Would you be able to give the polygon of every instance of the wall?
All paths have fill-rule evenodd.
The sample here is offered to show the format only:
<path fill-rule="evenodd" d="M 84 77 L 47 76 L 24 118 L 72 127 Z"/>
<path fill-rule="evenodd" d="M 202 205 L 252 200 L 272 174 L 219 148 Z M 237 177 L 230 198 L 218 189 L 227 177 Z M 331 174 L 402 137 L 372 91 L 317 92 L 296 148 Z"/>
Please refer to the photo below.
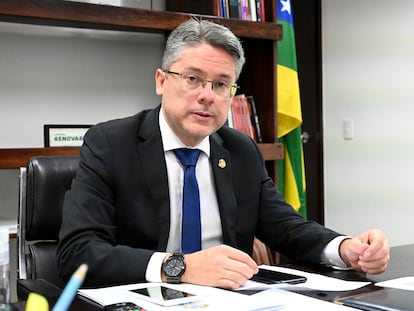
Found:
<path fill-rule="evenodd" d="M 414 10 L 414 2 L 410 0 L 396 0 L 391 2 L 383 0 L 322 0 L 323 111 L 324 133 L 325 225 L 350 234 L 356 234 L 368 228 L 381 227 L 389 237 L 391 245 L 400 245 L 414 242 L 414 228 L 412 221 L 414 214 L 411 197 L 413 189 L 412 180 L 414 173 L 414 138 L 413 106 L 414 64 L 414 20 L 411 15 Z M 342 136 L 342 122 L 347 119 L 353 120 L 354 126 L 354 139 L 344 140 Z"/>
<path fill-rule="evenodd" d="M 154 74 L 160 63 L 164 41 L 163 35 L 124 33 L 24 25 L 0 23 L 0 91 L 1 110 L 0 117 L 0 148 L 43 147 L 43 124 L 93 124 L 110 119 L 134 114 L 144 108 L 156 106 L 159 102 L 154 86 Z M 16 207 L 13 202 L 17 200 L 17 194 L 10 192 L 16 182 L 17 173 L 9 170 L 0 171 L 0 209 L 3 215 L 9 215 L 10 206 Z"/>
<path fill-rule="evenodd" d="M 43 147 L 43 124 L 91 124 L 116 117 L 121 117 L 135 113 L 143 107 L 152 107 L 159 102 L 154 90 L 154 73 L 160 62 L 163 40 L 162 35 L 127 34 L 107 32 L 91 32 L 87 30 L 57 29 L 46 27 L 13 25 L 12 28 L 32 28 L 32 33 L 17 33 L 0 32 L 1 48 L 0 71 L 0 98 L 2 107 L 0 117 L 0 148 L 27 147 Z M 1 24 L 2 30 L 6 29 L 11 24 Z"/>

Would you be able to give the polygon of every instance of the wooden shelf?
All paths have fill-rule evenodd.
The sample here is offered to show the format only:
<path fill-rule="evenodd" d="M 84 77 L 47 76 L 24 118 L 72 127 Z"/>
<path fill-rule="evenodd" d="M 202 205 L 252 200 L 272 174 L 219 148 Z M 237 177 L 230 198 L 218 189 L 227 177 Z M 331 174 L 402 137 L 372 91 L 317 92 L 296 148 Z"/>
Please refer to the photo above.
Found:
<path fill-rule="evenodd" d="M 46 148 L 24 148 L 4 149 L 0 149 L 0 169 L 17 169 L 26 165 L 27 162 L 30 157 L 44 155 L 79 155 L 79 147 L 50 147 Z M 264 156 L 265 160 L 270 161 L 283 159 L 283 145 L 279 143 L 268 143 L 264 144 L 259 144 Z"/>
<path fill-rule="evenodd" d="M 282 32 L 282 26 L 275 23 L 260 23 L 235 19 L 225 19 L 215 16 L 210 16 L 194 14 L 160 11 L 128 8 L 68 1 L 46 0 L 15 0 L 11 1 L 0 1 L 0 21 L 44 25 L 72 27 L 94 29 L 105 29 L 125 31 L 146 32 L 166 32 L 170 31 L 189 18 L 189 16 L 193 16 L 218 22 L 230 28 L 237 36 L 242 37 L 270 40 L 277 40 L 281 38 Z"/>
<path fill-rule="evenodd" d="M 28 159 L 33 156 L 48 155 L 79 155 L 79 147 L 49 147 L 47 148 L 26 148 L 4 149 L 0 149 L 0 169 L 16 169 L 22 167 L 26 165 Z"/>
<path fill-rule="evenodd" d="M 263 154 L 265 160 L 267 161 L 282 160 L 284 157 L 284 148 L 282 143 L 261 143 L 263 144 L 259 144 L 259 146 Z"/>

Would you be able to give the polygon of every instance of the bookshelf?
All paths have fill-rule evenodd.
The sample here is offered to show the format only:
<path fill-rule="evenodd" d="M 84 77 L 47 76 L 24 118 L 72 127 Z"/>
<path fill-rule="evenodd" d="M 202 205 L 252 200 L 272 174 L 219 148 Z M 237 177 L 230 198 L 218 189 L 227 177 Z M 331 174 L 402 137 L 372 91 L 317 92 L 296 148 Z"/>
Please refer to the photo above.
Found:
<path fill-rule="evenodd" d="M 231 29 L 242 41 L 246 54 L 247 61 L 239 80 L 240 92 L 249 95 L 253 95 L 255 100 L 263 137 L 263 143 L 259 145 L 263 152 L 269 174 L 276 180 L 277 161 L 283 157 L 283 147 L 277 141 L 276 70 L 276 40 L 280 39 L 282 35 L 281 26 L 275 23 L 276 17 L 276 0 L 265 0 L 266 22 L 260 22 L 244 21 L 236 19 L 225 19 L 218 17 L 217 6 L 219 0 L 196 0 L 182 1 L 166 0 L 166 11 L 159 11 L 59 0 L 7 0 L 0 2 L 0 21 L 14 23 L 110 30 L 147 33 L 160 33 L 167 34 L 173 29 L 191 16 L 207 19 L 223 24 Z M 34 155 L 71 155 L 78 154 L 80 148 L 32 148 L 0 149 L 0 169 L 12 169 L 25 165 L 28 158 Z"/>

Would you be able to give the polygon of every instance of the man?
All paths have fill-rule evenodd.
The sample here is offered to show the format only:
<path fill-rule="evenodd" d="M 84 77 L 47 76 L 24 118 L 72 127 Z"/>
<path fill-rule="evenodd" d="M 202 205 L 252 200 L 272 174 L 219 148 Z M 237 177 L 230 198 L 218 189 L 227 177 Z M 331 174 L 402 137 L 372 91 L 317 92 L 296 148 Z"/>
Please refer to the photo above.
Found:
<path fill-rule="evenodd" d="M 253 140 L 237 131 L 224 126 L 240 72 L 244 63 L 243 49 L 239 41 L 229 29 L 210 22 L 191 19 L 172 32 L 167 41 L 161 68 L 155 72 L 156 93 L 162 97 L 160 106 L 128 118 L 106 122 L 93 127 L 88 131 L 81 149 L 79 170 L 65 199 L 62 224 L 57 255 L 60 274 L 66 280 L 81 263 L 88 263 L 89 269 L 85 284 L 93 286 L 151 281 L 183 282 L 236 289 L 259 271 L 251 256 L 254 236 L 270 247 L 294 259 L 316 264 L 322 263 L 343 268 L 348 267 L 371 273 L 381 273 L 386 269 L 389 259 L 388 241 L 380 230 L 371 230 L 353 238 L 342 236 L 316 223 L 305 220 L 285 202 L 266 171 L 262 154 Z M 195 168 L 200 200 L 201 238 L 199 248 L 182 255 L 184 240 L 193 234 L 181 234 L 187 227 L 183 223 L 183 167 L 174 150 L 180 148 L 201 149 Z"/>

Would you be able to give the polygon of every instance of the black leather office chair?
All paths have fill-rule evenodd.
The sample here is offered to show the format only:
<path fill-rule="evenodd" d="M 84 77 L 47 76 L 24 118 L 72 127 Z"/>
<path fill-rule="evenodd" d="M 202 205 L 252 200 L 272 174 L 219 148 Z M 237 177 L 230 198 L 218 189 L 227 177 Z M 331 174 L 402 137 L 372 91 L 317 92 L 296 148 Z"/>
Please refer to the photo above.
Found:
<path fill-rule="evenodd" d="M 37 156 L 29 159 L 27 166 L 20 168 L 18 234 L 18 269 L 17 292 L 19 299 L 26 299 L 28 294 L 33 291 L 42 293 L 45 289 L 49 297 L 53 295 L 53 290 L 43 288 L 44 284 L 51 283 L 59 289 L 63 288 L 64 284 L 57 274 L 56 251 L 57 242 L 61 223 L 62 209 L 65 192 L 69 189 L 79 163 L 79 156 Z M 48 283 L 40 282 L 45 279 Z"/>

